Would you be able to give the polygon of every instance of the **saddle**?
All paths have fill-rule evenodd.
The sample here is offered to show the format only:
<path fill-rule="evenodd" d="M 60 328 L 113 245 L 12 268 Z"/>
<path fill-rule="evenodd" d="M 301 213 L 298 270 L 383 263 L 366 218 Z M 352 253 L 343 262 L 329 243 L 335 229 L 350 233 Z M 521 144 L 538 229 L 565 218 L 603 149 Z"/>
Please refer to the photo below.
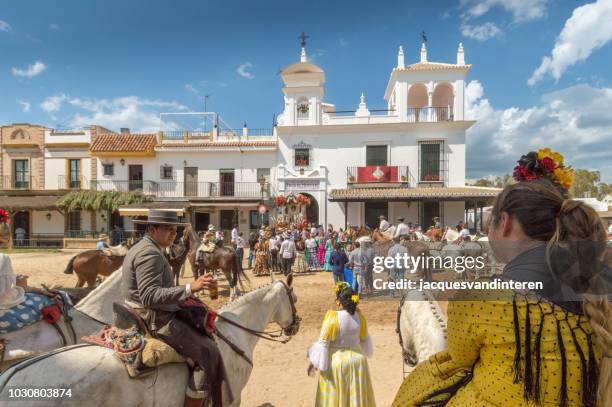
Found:
<path fill-rule="evenodd" d="M 185 359 L 169 345 L 160 340 L 153 338 L 144 319 L 133 309 L 123 304 L 113 302 L 114 326 L 106 326 L 96 334 L 81 338 L 85 342 L 113 349 L 115 353 L 123 363 L 128 373 L 131 378 L 140 378 L 154 372 L 155 367 L 168 363 L 184 363 Z"/>

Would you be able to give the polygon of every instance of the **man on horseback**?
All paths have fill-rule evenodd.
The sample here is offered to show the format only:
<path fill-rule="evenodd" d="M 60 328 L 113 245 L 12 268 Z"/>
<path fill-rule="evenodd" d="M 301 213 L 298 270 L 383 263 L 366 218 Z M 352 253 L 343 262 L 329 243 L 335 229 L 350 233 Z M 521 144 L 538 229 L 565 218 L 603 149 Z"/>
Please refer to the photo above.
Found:
<path fill-rule="evenodd" d="M 151 334 L 167 343 L 184 356 L 192 360 L 195 365 L 186 391 L 185 406 L 202 406 L 204 399 L 210 396 L 214 406 L 221 406 L 221 392 L 220 385 L 224 375 L 223 367 L 219 352 L 213 340 L 196 330 L 190 325 L 177 317 L 177 312 L 181 309 L 178 305 L 196 293 L 211 285 L 212 277 L 208 275 L 201 276 L 192 283 L 182 286 L 174 286 L 172 270 L 163 251 L 174 242 L 177 232 L 177 226 L 181 225 L 175 212 L 170 211 L 150 210 L 147 220 L 134 222 L 146 225 L 146 236 L 130 250 L 123 263 L 122 287 L 125 303 L 136 311 L 144 319 Z"/>
<path fill-rule="evenodd" d="M 196 261 L 200 264 L 204 259 L 205 253 L 210 253 L 214 252 L 216 246 L 215 243 L 215 228 L 212 224 L 208 226 L 208 231 L 203 235 L 202 242 L 197 250 Z"/>
<path fill-rule="evenodd" d="M 390 225 L 386 218 L 386 216 L 382 215 L 380 215 L 379 218 L 380 219 L 379 230 L 380 232 L 384 232 L 388 230 L 386 229 L 389 229 Z"/>

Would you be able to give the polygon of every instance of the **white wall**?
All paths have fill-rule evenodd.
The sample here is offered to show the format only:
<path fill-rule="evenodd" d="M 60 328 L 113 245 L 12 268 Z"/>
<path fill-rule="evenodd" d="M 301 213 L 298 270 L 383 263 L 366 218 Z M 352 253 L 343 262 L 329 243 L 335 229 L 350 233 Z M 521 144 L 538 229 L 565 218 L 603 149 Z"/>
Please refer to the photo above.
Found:
<path fill-rule="evenodd" d="M 444 214 L 444 218 L 442 221 L 445 226 L 453 227 L 457 225 L 459 220 L 464 220 L 465 216 L 465 203 L 462 201 L 450 201 L 448 202 L 444 202 L 444 208 L 443 212 Z"/>
<path fill-rule="evenodd" d="M 31 211 L 32 219 L 32 234 L 64 234 L 64 216 L 58 212 L 53 210 L 53 211 Z M 47 213 L 51 213 L 51 219 L 48 221 L 46 217 Z"/>

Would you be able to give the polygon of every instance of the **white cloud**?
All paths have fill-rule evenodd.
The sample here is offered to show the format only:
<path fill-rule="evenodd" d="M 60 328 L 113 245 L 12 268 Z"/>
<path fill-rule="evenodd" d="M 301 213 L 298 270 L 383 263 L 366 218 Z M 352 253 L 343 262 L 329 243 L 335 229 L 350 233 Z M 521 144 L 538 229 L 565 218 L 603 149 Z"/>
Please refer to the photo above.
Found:
<path fill-rule="evenodd" d="M 463 36 L 477 40 L 482 42 L 501 34 L 501 31 L 495 23 L 487 22 L 480 25 L 476 25 L 464 24 L 461 25 L 461 31 Z"/>
<path fill-rule="evenodd" d="M 61 29 L 60 28 L 60 26 L 58 24 L 52 23 L 49 25 L 49 29 L 53 31 Z"/>
<path fill-rule="evenodd" d="M 612 39 L 612 0 L 600 0 L 577 8 L 573 11 L 572 15 L 566 22 L 557 40 L 550 56 L 544 56 L 540 65 L 528 80 L 528 85 L 533 86 L 547 75 L 551 75 L 556 81 L 560 78 L 567 68 L 579 62 L 587 59 L 593 51 L 602 47 Z"/>
<path fill-rule="evenodd" d="M 464 19 L 468 19 L 480 17 L 486 14 L 494 7 L 501 7 L 508 12 L 512 13 L 515 22 L 521 22 L 539 19 L 546 15 L 546 7 L 548 0 L 461 0 L 461 6 L 467 10 L 463 15 Z"/>
<path fill-rule="evenodd" d="M 248 79 L 254 79 L 255 77 L 252 73 L 248 72 L 247 69 L 252 67 L 253 66 L 250 62 L 246 62 L 246 63 L 240 65 L 237 69 L 237 73 L 241 76 Z"/>
<path fill-rule="evenodd" d="M 40 74 L 46 69 L 46 65 L 41 61 L 37 61 L 33 64 L 29 65 L 27 69 L 24 70 L 13 67 L 12 70 L 12 74 L 15 76 L 31 78 Z"/>
<path fill-rule="evenodd" d="M 29 112 L 31 108 L 31 104 L 30 103 L 25 101 L 17 100 L 17 101 L 22 107 L 23 112 Z"/>
<path fill-rule="evenodd" d="M 77 109 L 83 110 L 86 112 L 76 112 L 68 124 L 72 127 L 81 127 L 95 124 L 117 129 L 123 127 L 127 127 L 142 132 L 153 132 L 159 130 L 160 120 L 159 112 L 169 112 L 184 111 L 188 108 L 174 101 L 170 102 L 159 100 L 142 99 L 136 96 L 127 96 L 111 99 L 100 99 L 86 100 L 78 98 L 73 98 L 69 100 L 70 105 Z"/>
<path fill-rule="evenodd" d="M 11 28 L 10 24 L 2 20 L 0 20 L 0 31 L 4 31 L 7 32 L 11 30 Z"/>
<path fill-rule="evenodd" d="M 566 158 L 567 163 L 574 167 L 600 171 L 604 180 L 612 182 L 612 150 L 606 147 L 612 144 L 612 117 L 607 113 L 612 102 L 612 88 L 595 88 L 585 84 L 577 85 L 544 95 L 540 104 L 525 108 L 511 107 L 504 109 L 495 109 L 484 95 L 484 89 L 478 81 L 471 81 L 466 88 L 466 117 L 478 121 L 467 133 L 468 152 L 467 163 L 470 178 L 478 178 L 492 174 L 510 173 L 522 154 L 544 147 L 549 147 L 562 153 Z"/>
<path fill-rule="evenodd" d="M 65 94 L 61 93 L 59 94 L 47 97 L 40 105 L 41 109 L 47 113 L 52 114 L 60 110 L 64 101 L 68 98 Z"/>

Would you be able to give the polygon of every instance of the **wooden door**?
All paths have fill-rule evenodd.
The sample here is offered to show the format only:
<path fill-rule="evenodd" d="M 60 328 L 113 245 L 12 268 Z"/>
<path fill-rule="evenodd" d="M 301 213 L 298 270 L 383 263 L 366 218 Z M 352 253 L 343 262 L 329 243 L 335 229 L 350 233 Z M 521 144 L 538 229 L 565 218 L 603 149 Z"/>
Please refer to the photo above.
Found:
<path fill-rule="evenodd" d="M 184 184 L 185 182 L 184 196 L 195 197 L 193 196 L 198 196 L 198 167 L 184 167 Z"/>
<path fill-rule="evenodd" d="M 129 191 L 136 190 L 143 190 L 143 165 L 129 165 L 128 169 L 129 173 Z"/>
<path fill-rule="evenodd" d="M 221 196 L 234 196 L 234 186 L 235 188 L 234 179 L 234 170 L 232 169 L 230 170 L 220 170 L 220 186 Z"/>

